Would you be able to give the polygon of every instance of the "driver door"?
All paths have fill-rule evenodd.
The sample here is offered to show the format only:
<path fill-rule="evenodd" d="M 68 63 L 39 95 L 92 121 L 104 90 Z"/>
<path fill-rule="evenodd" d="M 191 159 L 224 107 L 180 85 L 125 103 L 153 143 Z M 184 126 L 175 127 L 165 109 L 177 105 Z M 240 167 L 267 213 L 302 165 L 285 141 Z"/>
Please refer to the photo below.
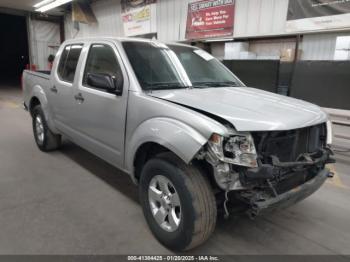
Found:
<path fill-rule="evenodd" d="M 78 134 L 76 137 L 78 144 L 116 166 L 123 167 L 124 143 L 124 137 L 129 83 L 127 75 L 122 63 L 121 58 L 114 43 L 104 42 L 98 43 L 92 43 L 85 51 L 86 53 L 85 66 L 81 66 L 80 78 L 74 92 L 75 107 L 74 114 L 75 129 Z M 88 84 L 87 77 L 88 73 L 93 74 L 108 74 L 114 78 L 123 79 L 123 92 L 120 96 L 98 88 Z"/>

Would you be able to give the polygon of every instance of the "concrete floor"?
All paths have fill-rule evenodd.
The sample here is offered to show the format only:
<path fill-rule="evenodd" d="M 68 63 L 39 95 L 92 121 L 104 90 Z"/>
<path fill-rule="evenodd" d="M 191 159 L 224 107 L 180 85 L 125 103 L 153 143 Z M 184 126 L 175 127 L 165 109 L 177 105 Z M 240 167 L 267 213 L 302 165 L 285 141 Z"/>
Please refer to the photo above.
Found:
<path fill-rule="evenodd" d="M 42 153 L 36 148 L 32 134 L 30 116 L 20 108 L 20 90 L 1 86 L 0 92 L 0 254 L 172 254 L 154 239 L 147 226 L 137 199 L 137 190 L 127 176 L 84 150 L 68 142 L 64 144 L 62 150 L 48 154 Z M 320 190 L 309 198 L 293 207 L 253 221 L 244 216 L 231 218 L 218 223 L 215 233 L 207 243 L 191 252 L 198 254 L 202 253 L 209 254 L 350 254 L 350 156 L 344 153 L 341 161 L 336 164 L 337 175 L 326 183 Z"/>

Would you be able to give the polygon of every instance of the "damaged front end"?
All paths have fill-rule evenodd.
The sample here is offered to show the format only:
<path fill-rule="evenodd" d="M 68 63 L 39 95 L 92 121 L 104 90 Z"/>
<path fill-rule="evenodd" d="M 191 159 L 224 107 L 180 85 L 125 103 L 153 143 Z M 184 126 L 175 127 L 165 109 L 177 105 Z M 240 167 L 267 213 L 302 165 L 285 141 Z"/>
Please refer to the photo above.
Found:
<path fill-rule="evenodd" d="M 207 149 L 202 156 L 213 168 L 213 175 L 219 188 L 225 192 L 226 199 L 224 203 L 225 211 L 229 193 L 244 204 L 247 212 L 252 218 L 266 211 L 289 206 L 307 197 L 320 188 L 330 173 L 325 167 L 326 164 L 335 162 L 332 156 L 332 152 L 327 145 L 328 137 L 331 133 L 326 124 L 321 124 L 315 126 L 286 131 L 274 131 L 243 133 L 233 131 L 227 138 L 214 134 L 208 143 Z"/>

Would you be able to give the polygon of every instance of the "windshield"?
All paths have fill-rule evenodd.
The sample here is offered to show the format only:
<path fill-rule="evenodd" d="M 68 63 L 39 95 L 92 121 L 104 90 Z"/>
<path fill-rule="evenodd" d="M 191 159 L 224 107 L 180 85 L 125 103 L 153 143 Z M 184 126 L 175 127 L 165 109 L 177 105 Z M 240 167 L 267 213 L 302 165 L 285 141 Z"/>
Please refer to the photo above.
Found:
<path fill-rule="evenodd" d="M 141 86 L 145 90 L 192 88 L 223 87 L 242 86 L 242 84 L 224 65 L 212 56 L 203 50 L 191 47 L 175 45 L 166 45 L 154 42 L 133 42 L 123 42 L 123 46 L 130 62 Z"/>

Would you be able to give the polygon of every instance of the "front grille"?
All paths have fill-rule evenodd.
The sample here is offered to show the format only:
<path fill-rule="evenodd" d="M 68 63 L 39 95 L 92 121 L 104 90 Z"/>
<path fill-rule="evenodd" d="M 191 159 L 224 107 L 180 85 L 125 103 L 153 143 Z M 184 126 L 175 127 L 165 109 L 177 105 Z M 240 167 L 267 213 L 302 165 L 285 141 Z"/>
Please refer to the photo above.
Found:
<path fill-rule="evenodd" d="M 259 157 L 263 164 L 271 164 L 271 156 L 277 156 L 281 162 L 291 162 L 296 161 L 301 154 L 315 152 L 324 147 L 326 142 L 326 124 L 322 124 L 314 126 L 299 129 L 286 131 L 258 132 L 254 132 L 253 135 L 255 144 Z"/>

